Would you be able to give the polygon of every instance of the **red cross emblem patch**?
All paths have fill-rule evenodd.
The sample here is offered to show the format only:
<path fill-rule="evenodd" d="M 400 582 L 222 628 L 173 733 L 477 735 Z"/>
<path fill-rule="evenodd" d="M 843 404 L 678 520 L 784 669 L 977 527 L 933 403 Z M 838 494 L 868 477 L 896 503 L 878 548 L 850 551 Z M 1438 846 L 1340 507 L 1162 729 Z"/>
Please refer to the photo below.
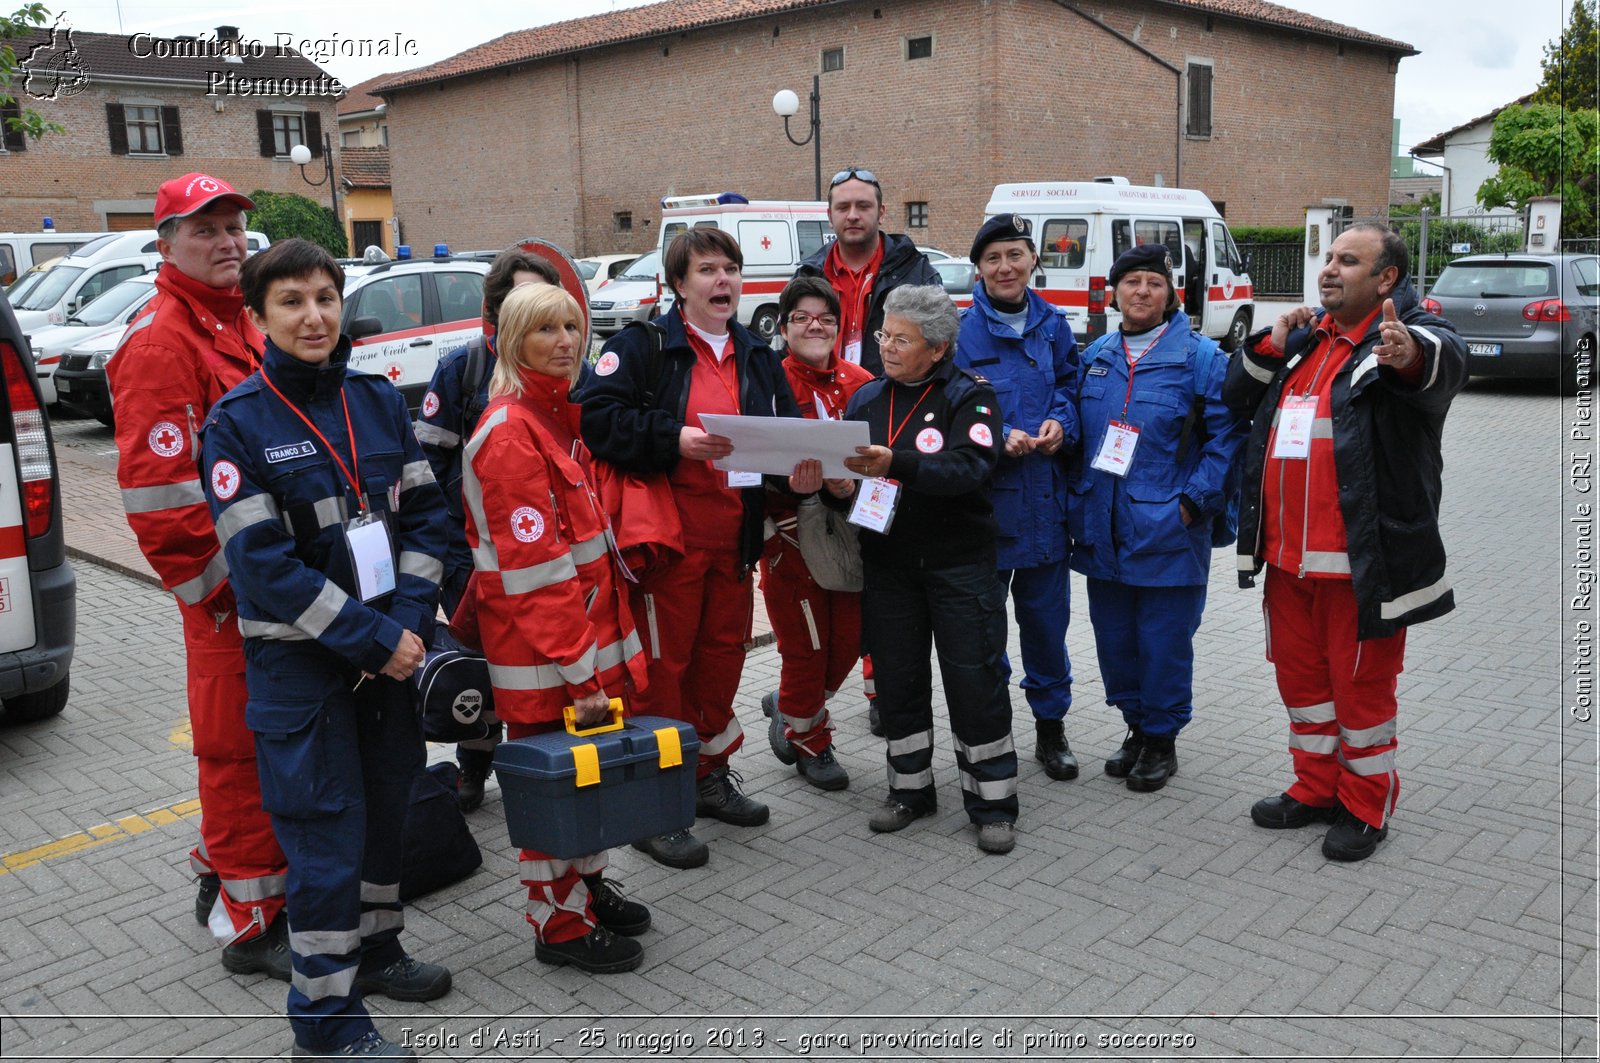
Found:
<path fill-rule="evenodd" d="M 941 450 L 944 442 L 942 434 L 937 428 L 929 427 L 921 431 L 917 436 L 915 442 L 918 451 L 925 453 L 935 453 Z"/>
<path fill-rule="evenodd" d="M 524 506 L 516 509 L 511 515 L 511 525 L 514 536 L 521 542 L 530 543 L 539 539 L 543 534 L 545 523 L 543 517 L 532 507 Z"/>
<path fill-rule="evenodd" d="M 178 455 L 184 450 L 184 437 L 182 431 L 174 423 L 162 421 L 155 424 L 148 434 L 148 443 L 151 450 L 157 455 L 163 457 L 173 457 Z"/>
<path fill-rule="evenodd" d="M 430 390 L 424 397 L 421 407 L 422 412 L 425 417 L 431 417 L 438 413 L 440 406 L 440 401 L 436 393 Z"/>
<path fill-rule="evenodd" d="M 241 482 L 239 471 L 233 463 L 222 459 L 213 465 L 210 476 L 214 494 L 219 500 L 228 501 L 238 492 Z"/>

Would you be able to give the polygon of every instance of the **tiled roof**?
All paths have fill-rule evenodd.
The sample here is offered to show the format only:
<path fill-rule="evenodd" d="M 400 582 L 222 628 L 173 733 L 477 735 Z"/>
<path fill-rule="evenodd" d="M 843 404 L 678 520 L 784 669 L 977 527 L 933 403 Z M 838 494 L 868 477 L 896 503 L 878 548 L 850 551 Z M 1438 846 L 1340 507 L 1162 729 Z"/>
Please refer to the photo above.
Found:
<path fill-rule="evenodd" d="M 351 114 L 373 111 L 383 100 L 379 97 L 370 94 L 370 89 L 387 79 L 395 77 L 399 72 L 388 72 L 349 87 L 348 94 L 339 100 L 337 112 L 341 117 Z"/>
<path fill-rule="evenodd" d="M 389 147 L 346 147 L 339 150 L 339 167 L 341 179 L 351 188 L 391 188 L 390 165 Z"/>
<path fill-rule="evenodd" d="M 395 75 L 377 87 L 377 91 L 386 92 L 590 49 L 733 22 L 834 4 L 842 0 L 668 0 L 661 2 L 509 33 L 439 62 Z M 1322 19 L 1263 0 L 1155 0 L 1179 8 L 1382 47 L 1408 55 L 1417 53 L 1410 45 Z"/>
<path fill-rule="evenodd" d="M 265 42 L 265 55 L 259 58 L 247 54 L 240 63 L 226 61 L 214 51 L 215 29 L 204 32 L 198 42 L 176 42 L 179 48 L 201 50 L 203 54 L 165 57 L 153 54 L 158 40 L 162 51 L 174 43 L 172 38 L 103 33 L 74 29 L 53 30 L 41 27 L 10 41 L 19 63 L 27 70 L 53 71 L 82 69 L 92 81 L 97 75 L 106 78 L 122 77 L 205 84 L 210 71 L 230 72 L 238 78 L 279 78 L 314 79 L 326 76 L 330 84 L 337 80 L 294 50 L 286 47 L 282 56 L 274 44 Z M 76 59 L 68 58 L 75 50 Z"/>
<path fill-rule="evenodd" d="M 1442 155 L 1445 149 L 1445 142 L 1455 135 L 1481 123 L 1494 120 L 1503 111 L 1510 107 L 1527 105 L 1534 94 L 1529 93 L 1509 103 L 1452 128 L 1414 146 L 1410 151 L 1411 155 L 1428 157 Z"/>

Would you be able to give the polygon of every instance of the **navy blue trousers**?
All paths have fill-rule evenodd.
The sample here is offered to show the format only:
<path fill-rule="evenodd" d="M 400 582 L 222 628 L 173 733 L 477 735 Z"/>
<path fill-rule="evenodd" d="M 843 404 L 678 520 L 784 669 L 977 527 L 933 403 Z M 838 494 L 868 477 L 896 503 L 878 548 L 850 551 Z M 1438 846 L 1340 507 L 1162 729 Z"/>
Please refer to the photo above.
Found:
<path fill-rule="evenodd" d="M 1008 590 L 1018 631 L 1024 676 L 1020 684 L 1035 719 L 1056 721 L 1065 718 L 1072 704 L 1072 672 L 1066 637 L 1070 614 L 1070 567 L 1067 560 L 1055 563 L 1012 570 L 1000 570 L 998 574 L 1003 588 Z"/>
<path fill-rule="evenodd" d="M 1090 617 L 1095 636 L 1097 656 L 1108 703 L 1120 709 L 1127 724 L 1155 737 L 1175 735 L 1189 722 L 1192 714 L 1193 640 L 1199 626 L 1206 598 L 1206 586 L 1144 587 L 1091 578 L 1087 582 Z"/>

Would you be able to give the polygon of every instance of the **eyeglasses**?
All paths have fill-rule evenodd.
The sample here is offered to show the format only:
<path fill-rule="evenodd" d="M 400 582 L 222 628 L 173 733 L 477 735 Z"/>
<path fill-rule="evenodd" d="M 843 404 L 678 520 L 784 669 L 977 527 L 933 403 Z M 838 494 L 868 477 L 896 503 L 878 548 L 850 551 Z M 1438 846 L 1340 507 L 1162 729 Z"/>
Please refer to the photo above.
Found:
<path fill-rule="evenodd" d="M 813 323 L 819 324 L 825 329 L 837 329 L 839 322 L 838 317 L 832 314 L 814 315 L 801 311 L 794 311 L 789 314 L 787 319 L 788 323 L 803 329 L 807 328 Z"/>
<path fill-rule="evenodd" d="M 830 190 L 842 183 L 853 178 L 873 185 L 881 189 L 879 181 L 871 171 L 855 167 L 850 167 L 835 174 L 832 178 L 829 186 Z"/>
<path fill-rule="evenodd" d="M 902 335 L 892 336 L 881 330 L 877 330 L 873 334 L 881 349 L 885 349 L 897 352 L 903 352 L 911 349 L 921 342 L 920 338 L 914 338 Z"/>

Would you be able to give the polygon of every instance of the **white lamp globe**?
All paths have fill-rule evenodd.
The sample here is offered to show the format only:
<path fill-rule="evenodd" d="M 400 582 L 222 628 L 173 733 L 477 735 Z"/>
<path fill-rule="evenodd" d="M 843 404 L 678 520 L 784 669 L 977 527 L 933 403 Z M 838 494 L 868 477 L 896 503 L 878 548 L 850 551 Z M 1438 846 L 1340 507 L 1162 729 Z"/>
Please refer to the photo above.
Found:
<path fill-rule="evenodd" d="M 296 144 L 291 149 L 289 155 L 292 162 L 301 166 L 305 165 L 311 161 L 312 155 L 310 149 L 303 144 Z"/>
<path fill-rule="evenodd" d="M 789 117 L 795 115 L 799 108 L 799 99 L 793 91 L 784 88 L 775 94 L 772 101 L 772 108 L 779 117 Z"/>

